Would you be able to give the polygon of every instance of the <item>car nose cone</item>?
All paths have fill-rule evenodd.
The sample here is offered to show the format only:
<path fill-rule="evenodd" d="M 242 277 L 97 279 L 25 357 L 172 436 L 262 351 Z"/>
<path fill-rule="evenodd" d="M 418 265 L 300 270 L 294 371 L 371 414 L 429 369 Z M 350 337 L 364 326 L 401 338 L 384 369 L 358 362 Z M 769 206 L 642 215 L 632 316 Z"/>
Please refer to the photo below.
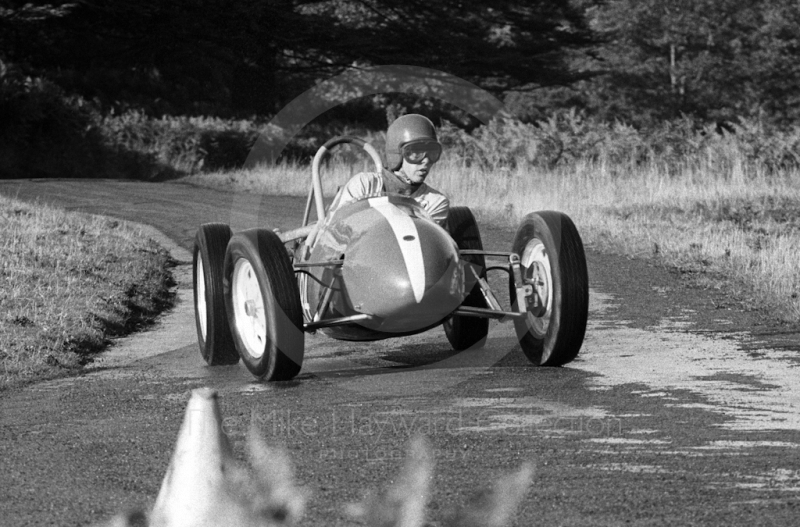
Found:
<path fill-rule="evenodd" d="M 442 320 L 460 305 L 464 297 L 464 275 L 455 244 L 443 228 L 428 220 L 409 216 L 389 203 L 384 210 L 367 210 L 363 214 L 381 214 L 372 227 L 351 244 L 342 268 L 342 273 L 346 300 L 354 311 L 374 315 L 376 319 L 362 324 L 373 329 L 389 332 L 407 332 L 433 325 Z"/>

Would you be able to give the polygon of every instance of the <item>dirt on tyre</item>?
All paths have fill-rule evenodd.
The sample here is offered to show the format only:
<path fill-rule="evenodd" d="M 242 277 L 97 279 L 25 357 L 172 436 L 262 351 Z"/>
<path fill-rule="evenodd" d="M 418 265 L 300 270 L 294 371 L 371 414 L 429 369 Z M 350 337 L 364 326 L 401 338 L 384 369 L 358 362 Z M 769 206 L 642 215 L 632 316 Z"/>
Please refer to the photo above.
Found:
<path fill-rule="evenodd" d="M 443 327 L 447 338 L 453 348 L 460 351 L 473 347 L 480 347 L 484 345 L 488 334 L 489 320 L 485 318 L 479 318 L 456 315 L 443 323 Z M 458 206 L 450 208 L 447 219 L 446 228 L 460 250 L 483 250 L 479 229 L 471 210 L 467 207 Z M 470 270 L 465 268 L 466 274 L 465 281 L 466 287 L 469 293 L 461 305 L 465 306 L 484 308 L 488 307 L 475 278 Z M 486 264 L 484 255 L 464 255 L 460 257 L 467 262 L 481 278 L 486 278 Z"/>
<path fill-rule="evenodd" d="M 512 251 L 519 254 L 523 281 L 537 291 L 541 302 L 537 306 L 528 305 L 528 317 L 514 320 L 515 329 L 523 352 L 533 364 L 541 366 L 558 366 L 571 362 L 578 354 L 583 342 L 587 323 L 589 294 L 587 265 L 583 245 L 575 225 L 567 215 L 552 210 L 528 214 L 522 221 L 515 235 Z M 510 285 L 510 297 L 512 305 L 516 306 L 516 290 L 511 280 Z"/>
<path fill-rule="evenodd" d="M 283 244 L 274 232 L 264 229 L 253 229 L 236 233 L 230 240 L 224 262 L 224 295 L 229 324 L 235 345 L 242 360 L 250 372 L 258 378 L 270 381 L 288 380 L 297 375 L 301 369 L 304 353 L 303 321 L 299 292 L 290 260 Z"/>
<path fill-rule="evenodd" d="M 196 234 L 193 251 L 193 283 L 195 318 L 200 353 L 207 364 L 212 366 L 237 364 L 239 359 L 228 324 L 223 291 L 223 268 L 227 245 L 231 237 L 231 231 L 228 225 L 219 223 L 202 224 Z"/>

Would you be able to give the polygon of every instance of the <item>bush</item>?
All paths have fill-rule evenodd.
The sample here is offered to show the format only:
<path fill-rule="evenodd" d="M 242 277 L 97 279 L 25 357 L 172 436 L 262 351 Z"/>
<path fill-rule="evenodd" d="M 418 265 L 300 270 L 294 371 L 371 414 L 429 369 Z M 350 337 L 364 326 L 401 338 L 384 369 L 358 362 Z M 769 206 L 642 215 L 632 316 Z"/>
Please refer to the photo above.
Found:
<path fill-rule="evenodd" d="M 120 115 L 111 114 L 103 118 L 101 126 L 105 134 L 118 148 L 154 157 L 159 163 L 169 166 L 181 173 L 192 173 L 204 169 L 232 168 L 242 165 L 258 134 L 257 128 L 250 122 L 201 117 L 172 117 L 152 118 L 139 111 L 132 110 Z"/>
<path fill-rule="evenodd" d="M 721 126 L 714 124 L 701 124 L 687 117 L 647 129 L 638 129 L 619 121 L 611 123 L 585 117 L 583 113 L 573 110 L 555 113 L 545 121 L 526 123 L 503 114 L 469 133 L 447 123 L 440 129 L 441 140 L 448 152 L 468 165 L 476 165 L 482 168 L 514 167 L 518 166 L 541 167 L 569 166 L 579 161 L 599 162 L 611 167 L 627 168 L 652 163 L 658 163 L 671 168 L 670 172 L 690 164 L 720 171 L 730 171 L 737 167 L 747 170 L 771 173 L 800 168 L 800 127 L 779 129 L 744 119 Z"/>
<path fill-rule="evenodd" d="M 772 172 L 800 167 L 800 127 L 784 130 L 770 128 L 745 120 L 725 125 L 728 131 L 714 124 L 704 125 L 686 117 L 647 129 L 638 129 L 625 123 L 599 121 L 573 109 L 555 113 L 546 120 L 526 123 L 507 115 L 501 115 L 469 132 L 445 120 L 439 129 L 439 137 L 448 155 L 469 166 L 474 165 L 486 169 L 523 167 L 546 168 L 572 165 L 580 161 L 589 161 L 624 170 L 657 162 L 673 172 L 690 163 L 719 171 L 729 171 L 739 168 Z M 185 174 L 242 167 L 259 135 L 277 142 L 279 132 L 263 121 L 249 120 L 228 120 L 206 117 L 163 117 L 155 120 L 137 111 L 117 116 L 108 116 L 103 121 L 103 130 L 120 148 L 153 157 L 159 162 Z M 320 145 L 335 135 L 355 135 L 371 142 L 381 152 L 385 135 L 361 128 L 351 128 L 340 124 L 311 124 L 304 128 L 284 149 L 280 159 L 308 163 Z M 362 154 L 350 152 L 346 148 L 336 153 L 354 162 Z"/>
<path fill-rule="evenodd" d="M 120 148 L 154 157 L 158 162 L 169 166 L 183 174 L 238 168 L 244 165 L 253 147 L 260 136 L 275 140 L 279 139 L 277 131 L 267 123 L 255 118 L 235 120 L 211 117 L 165 116 L 158 118 L 152 118 L 141 112 L 132 110 L 120 115 L 109 115 L 102 119 L 102 127 L 106 136 Z M 293 138 L 281 153 L 280 160 L 307 161 L 311 159 L 319 146 L 329 138 L 324 127 L 315 126 L 306 128 L 300 136 Z"/>
<path fill-rule="evenodd" d="M 154 156 L 142 152 L 121 148 L 109 137 L 96 108 L 82 98 L 68 95 L 55 85 L 44 79 L 24 75 L 15 67 L 0 61 L 0 178 L 46 177 L 154 177 L 175 172 L 167 165 L 159 165 Z"/>
<path fill-rule="evenodd" d="M 50 82 L 25 76 L 17 70 L 0 62 L 0 177 L 129 177 L 151 179 L 243 167 L 259 137 L 267 140 L 260 145 L 279 144 L 281 132 L 264 119 L 226 119 L 211 117 L 165 116 L 157 119 L 135 110 L 102 116 L 93 105 L 78 97 L 70 97 Z M 524 167 L 550 168 L 588 161 L 623 170 L 656 162 L 672 174 L 689 165 L 720 172 L 739 170 L 774 172 L 800 168 L 800 127 L 779 129 L 744 119 L 723 126 L 700 123 L 687 117 L 648 128 L 637 128 L 622 122 L 604 122 L 575 109 L 554 112 L 546 119 L 528 123 L 505 113 L 470 131 L 443 120 L 438 133 L 448 155 L 467 165 L 488 169 Z M 309 124 L 282 149 L 279 160 L 308 163 L 321 144 L 335 135 L 355 135 L 368 140 L 381 152 L 385 134 L 364 128 L 352 128 L 337 119 L 317 120 Z M 361 154 L 344 149 L 336 154 L 354 163 Z M 389 104 L 386 115 L 397 109 Z"/>
<path fill-rule="evenodd" d="M 81 169 L 72 161 L 75 157 L 93 157 L 92 145 L 95 139 L 91 125 L 92 117 L 79 99 L 69 99 L 54 85 L 42 79 L 23 76 L 17 69 L 0 62 L 0 173 L 5 178 L 35 176 L 48 176 L 66 172 L 72 175 Z"/>

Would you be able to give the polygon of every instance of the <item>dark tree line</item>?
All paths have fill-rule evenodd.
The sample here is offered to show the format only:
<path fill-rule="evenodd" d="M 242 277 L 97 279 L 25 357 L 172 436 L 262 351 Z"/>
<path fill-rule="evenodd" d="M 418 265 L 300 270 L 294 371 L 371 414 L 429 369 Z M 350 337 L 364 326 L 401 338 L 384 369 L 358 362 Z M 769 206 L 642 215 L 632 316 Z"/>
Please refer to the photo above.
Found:
<path fill-rule="evenodd" d="M 800 4 L 795 0 L 609 0 L 585 5 L 586 21 L 600 44 L 592 48 L 595 55 L 574 60 L 574 66 L 596 73 L 589 82 L 579 82 L 568 90 L 570 103 L 581 105 L 604 118 L 644 123 L 676 118 L 685 115 L 708 121 L 729 121 L 744 117 L 784 124 L 797 123 L 800 118 Z"/>
<path fill-rule="evenodd" d="M 0 47 L 3 59 L 40 73 L 68 90 L 109 105 L 131 105 L 178 112 L 250 111 L 271 113 L 288 99 L 319 80 L 355 66 L 395 64 L 409 64 L 442 70 L 498 92 L 531 84 L 567 83 L 573 77 L 564 63 L 564 50 L 585 45 L 591 37 L 579 11 L 558 0 L 480 2 L 473 0 L 431 2 L 383 0 L 309 2 L 304 0 L 144 0 L 136 3 L 119 0 L 88 0 L 37 6 L 14 1 L 0 13 Z"/>
<path fill-rule="evenodd" d="M 309 86 L 347 69 L 373 65 L 403 64 L 434 68 L 470 81 L 512 102 L 527 116 L 561 106 L 577 106 L 604 118 L 645 122 L 689 115 L 702 119 L 727 120 L 741 115 L 763 117 L 782 123 L 796 122 L 800 114 L 800 5 L 792 0 L 447 0 L 179 0 L 161 1 L 83 0 L 28 3 L 24 0 L 6 0 L 0 10 L 0 61 L 33 76 L 43 77 L 68 92 L 96 102 L 103 109 L 141 108 L 152 114 L 270 115 Z"/>

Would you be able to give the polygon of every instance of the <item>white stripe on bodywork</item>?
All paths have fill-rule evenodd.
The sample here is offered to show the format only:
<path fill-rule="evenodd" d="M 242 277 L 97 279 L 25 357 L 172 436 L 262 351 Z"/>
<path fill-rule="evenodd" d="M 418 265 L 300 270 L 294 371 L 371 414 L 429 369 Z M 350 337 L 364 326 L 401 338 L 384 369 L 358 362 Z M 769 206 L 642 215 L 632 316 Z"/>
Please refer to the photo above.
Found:
<path fill-rule="evenodd" d="M 417 230 L 413 219 L 388 201 L 388 197 L 381 197 L 368 200 L 371 206 L 386 218 L 394 233 L 405 262 L 407 274 L 409 278 L 416 302 L 419 303 L 423 298 L 425 287 L 425 269 L 422 251 Z M 413 237 L 409 239 L 403 239 L 407 236 Z"/>

